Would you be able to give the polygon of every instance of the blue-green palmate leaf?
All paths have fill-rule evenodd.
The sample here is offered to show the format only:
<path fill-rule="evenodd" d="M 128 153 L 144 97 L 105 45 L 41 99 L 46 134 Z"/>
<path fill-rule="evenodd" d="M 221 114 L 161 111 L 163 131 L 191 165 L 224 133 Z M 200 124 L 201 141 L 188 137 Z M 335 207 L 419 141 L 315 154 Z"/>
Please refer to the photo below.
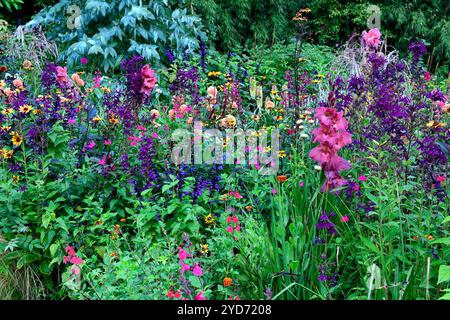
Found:
<path fill-rule="evenodd" d="M 202 28 L 201 21 L 198 17 L 188 14 L 185 9 L 176 8 L 175 4 L 165 0 L 154 0 L 146 3 L 136 0 L 114 0 L 110 1 L 88 0 L 83 1 L 63 0 L 53 6 L 42 10 L 26 26 L 30 28 L 39 24 L 44 27 L 50 39 L 57 39 L 62 45 L 61 60 L 67 60 L 69 65 L 78 64 L 81 57 L 88 57 L 93 65 L 101 65 L 105 71 L 119 67 L 119 57 L 136 53 L 141 54 L 145 59 L 156 67 L 161 64 L 162 54 L 167 47 L 172 48 L 176 56 L 180 56 L 186 50 L 192 51 L 198 49 L 200 41 L 205 41 L 206 35 Z"/>

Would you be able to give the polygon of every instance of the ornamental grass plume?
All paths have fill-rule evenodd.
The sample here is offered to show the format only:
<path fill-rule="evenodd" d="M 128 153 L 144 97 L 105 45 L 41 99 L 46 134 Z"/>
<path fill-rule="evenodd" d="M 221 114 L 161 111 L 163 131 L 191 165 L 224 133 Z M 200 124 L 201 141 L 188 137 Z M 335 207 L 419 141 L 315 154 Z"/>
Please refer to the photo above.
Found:
<path fill-rule="evenodd" d="M 348 126 L 348 122 L 343 117 L 343 112 L 330 107 L 320 107 L 315 110 L 315 118 L 319 120 L 319 127 L 314 129 L 312 133 L 314 137 L 313 142 L 319 142 L 319 145 L 312 149 L 309 154 L 311 158 L 319 163 L 326 176 L 326 180 L 320 191 L 330 191 L 346 184 L 346 180 L 340 176 L 340 171 L 349 169 L 351 165 L 337 154 L 339 150 L 352 142 L 351 135 L 347 130 Z"/>

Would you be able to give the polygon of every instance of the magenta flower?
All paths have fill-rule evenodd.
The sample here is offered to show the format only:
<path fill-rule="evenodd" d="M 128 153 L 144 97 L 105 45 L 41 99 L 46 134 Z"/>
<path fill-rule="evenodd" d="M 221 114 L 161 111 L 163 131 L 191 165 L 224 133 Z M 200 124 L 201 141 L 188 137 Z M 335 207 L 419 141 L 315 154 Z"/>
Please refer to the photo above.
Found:
<path fill-rule="evenodd" d="M 234 230 L 232 226 L 230 225 L 229 225 L 226 230 L 227 232 L 232 233 L 233 233 Z"/>
<path fill-rule="evenodd" d="M 85 57 L 84 57 L 80 59 L 81 64 L 83 64 L 83 65 L 88 63 L 88 59 Z"/>
<path fill-rule="evenodd" d="M 206 300 L 206 296 L 205 298 L 203 291 L 201 291 L 196 295 L 195 300 Z"/>
<path fill-rule="evenodd" d="M 271 193 L 273 194 L 273 195 L 277 193 L 277 190 L 276 189 L 272 189 Z"/>
<path fill-rule="evenodd" d="M 105 166 L 107 162 L 106 155 L 104 155 L 102 159 L 98 160 L 98 164 L 100 165 Z"/>
<path fill-rule="evenodd" d="M 345 223 L 349 221 L 349 219 L 348 215 L 345 215 L 341 217 L 341 222 L 344 222 Z"/>
<path fill-rule="evenodd" d="M 101 74 L 100 72 L 96 72 L 94 77 L 93 80 L 94 84 L 93 88 L 96 89 L 94 88 L 99 88 L 101 83 Z"/>
<path fill-rule="evenodd" d="M 111 145 L 112 144 L 111 140 L 107 139 L 108 140 L 104 140 L 104 145 L 106 146 L 107 145 Z"/>
<path fill-rule="evenodd" d="M 367 181 L 367 177 L 363 175 L 360 175 L 358 178 L 358 180 L 363 181 L 363 182 Z"/>
<path fill-rule="evenodd" d="M 196 263 L 193 269 L 193 274 L 198 277 L 202 276 L 202 268 L 197 264 Z"/>
<path fill-rule="evenodd" d="M 181 261 L 185 260 L 188 256 L 187 252 L 181 248 L 179 248 L 179 252 L 178 256 L 180 261 Z"/>
<path fill-rule="evenodd" d="M 95 147 L 96 143 L 95 142 L 91 140 L 86 146 L 88 149 L 93 149 Z"/>
<path fill-rule="evenodd" d="M 75 124 L 76 122 L 77 121 L 73 118 L 69 118 L 71 119 L 68 119 L 68 124 L 71 125 Z"/>

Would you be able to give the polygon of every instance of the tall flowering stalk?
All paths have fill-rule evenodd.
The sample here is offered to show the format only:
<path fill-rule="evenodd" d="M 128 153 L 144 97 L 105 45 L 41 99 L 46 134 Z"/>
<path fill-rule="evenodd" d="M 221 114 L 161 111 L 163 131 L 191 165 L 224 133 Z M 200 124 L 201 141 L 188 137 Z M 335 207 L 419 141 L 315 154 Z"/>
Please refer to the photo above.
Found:
<path fill-rule="evenodd" d="M 319 127 L 314 129 L 312 133 L 314 137 L 313 142 L 319 142 L 319 145 L 311 150 L 309 156 L 319 163 L 325 173 L 326 180 L 320 191 L 329 191 L 345 185 L 346 181 L 340 174 L 341 171 L 349 169 L 351 166 L 347 161 L 338 155 L 339 150 L 352 142 L 351 135 L 347 130 L 348 126 L 348 122 L 343 116 L 343 112 L 329 107 L 320 107 L 315 110 L 314 117 L 319 120 Z"/>

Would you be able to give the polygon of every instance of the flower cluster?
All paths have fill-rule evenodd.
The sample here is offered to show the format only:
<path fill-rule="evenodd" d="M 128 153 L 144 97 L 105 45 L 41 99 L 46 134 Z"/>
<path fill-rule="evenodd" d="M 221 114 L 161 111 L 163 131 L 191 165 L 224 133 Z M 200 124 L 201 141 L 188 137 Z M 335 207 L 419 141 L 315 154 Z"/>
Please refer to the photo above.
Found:
<path fill-rule="evenodd" d="M 340 171 L 349 169 L 351 165 L 337 154 L 339 150 L 352 142 L 351 138 L 351 134 L 347 132 L 348 124 L 345 118 L 343 118 L 343 112 L 332 108 L 324 107 L 320 107 L 315 110 L 315 118 L 319 120 L 319 127 L 313 130 L 314 137 L 313 142 L 319 142 L 320 144 L 311 150 L 309 156 L 314 160 L 318 162 L 324 171 L 326 176 L 326 180 L 321 190 L 324 191 L 330 191 L 346 184 L 346 180 L 340 176 Z"/>
<path fill-rule="evenodd" d="M 63 259 L 64 264 L 70 263 L 72 266 L 72 271 L 71 269 L 72 274 L 77 275 L 79 275 L 80 271 L 80 267 L 79 266 L 83 263 L 83 259 L 77 256 L 75 251 L 73 247 L 67 245 L 65 249 L 65 250 L 68 255 L 63 258 Z"/>

